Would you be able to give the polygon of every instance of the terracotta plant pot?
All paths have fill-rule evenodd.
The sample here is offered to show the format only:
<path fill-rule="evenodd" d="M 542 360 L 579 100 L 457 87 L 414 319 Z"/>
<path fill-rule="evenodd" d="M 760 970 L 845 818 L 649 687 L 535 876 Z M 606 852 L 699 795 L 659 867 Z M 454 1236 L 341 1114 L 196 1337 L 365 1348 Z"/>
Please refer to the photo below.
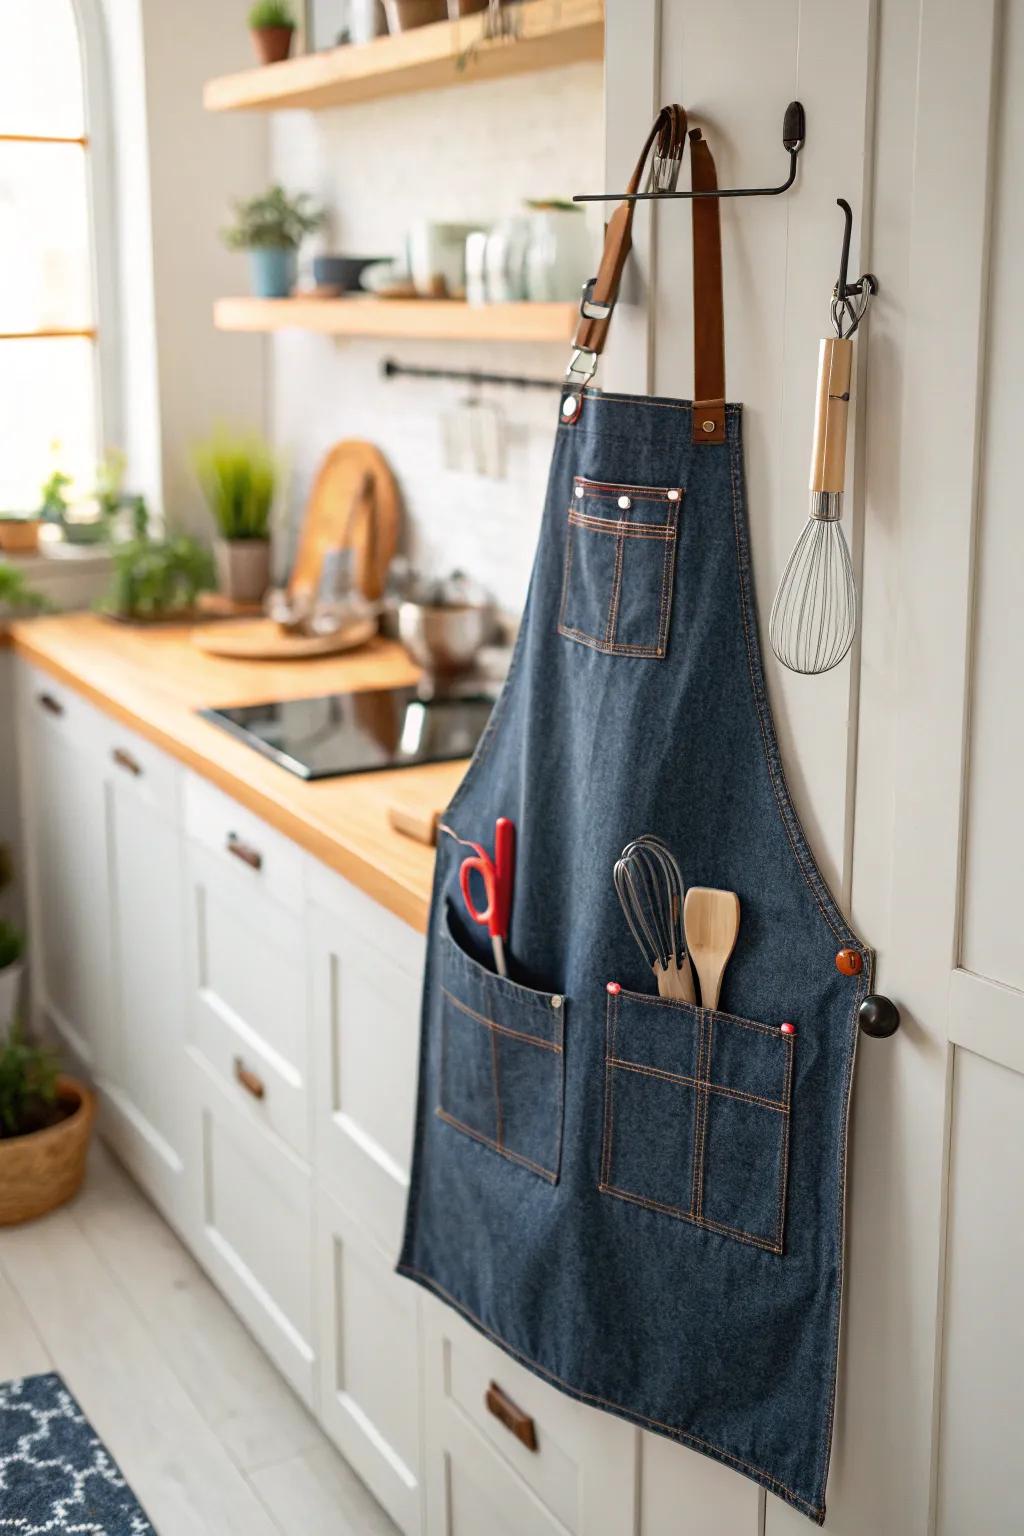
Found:
<path fill-rule="evenodd" d="M 40 519 L 30 518 L 0 517 L 0 550 L 10 553 L 28 554 L 37 551 L 39 546 L 39 536 L 42 523 Z"/>
<path fill-rule="evenodd" d="M 270 565 L 270 540 L 249 539 L 233 540 L 217 539 L 214 548 L 219 590 L 234 602 L 254 603 L 260 600 L 269 585 Z"/>
<path fill-rule="evenodd" d="M 250 30 L 257 57 L 262 65 L 268 65 L 283 61 L 289 57 L 291 50 L 294 33 L 293 27 L 270 27 Z"/>
<path fill-rule="evenodd" d="M 18 1137 L 0 1139 L 0 1226 L 10 1225 L 40 1216 L 68 1200 L 78 1191 L 84 1176 L 88 1146 L 95 1112 L 94 1095 L 84 1084 L 71 1077 L 61 1076 L 57 1084 L 58 1100 L 72 1111 L 56 1125 Z"/>
<path fill-rule="evenodd" d="M 424 25 L 445 20 L 448 16 L 448 8 L 445 0 L 385 0 L 385 7 L 390 33 L 395 34 Z"/>

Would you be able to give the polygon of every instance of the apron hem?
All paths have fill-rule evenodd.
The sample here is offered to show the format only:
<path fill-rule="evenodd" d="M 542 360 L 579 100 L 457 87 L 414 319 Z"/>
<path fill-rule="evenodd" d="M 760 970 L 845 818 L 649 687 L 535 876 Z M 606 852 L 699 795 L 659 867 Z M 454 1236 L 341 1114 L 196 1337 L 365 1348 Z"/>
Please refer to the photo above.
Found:
<path fill-rule="evenodd" d="M 724 1448 L 682 1429 L 669 1425 L 568 1383 L 509 1343 L 487 1325 L 432 1277 L 407 1262 L 399 1261 L 395 1272 L 417 1283 L 452 1307 L 478 1331 L 532 1373 L 574 1399 L 602 1410 L 689 1447 L 738 1471 L 788 1503 L 820 1526 L 825 1523 L 826 1504 L 814 1505 L 768 1473 L 746 1462 Z"/>

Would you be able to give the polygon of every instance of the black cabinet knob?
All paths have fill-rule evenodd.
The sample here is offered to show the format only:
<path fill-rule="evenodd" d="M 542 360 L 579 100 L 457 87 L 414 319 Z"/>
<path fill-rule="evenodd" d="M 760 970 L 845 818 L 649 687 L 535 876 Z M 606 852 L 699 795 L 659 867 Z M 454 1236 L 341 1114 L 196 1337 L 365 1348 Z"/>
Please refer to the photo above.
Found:
<path fill-rule="evenodd" d="M 858 1013 L 859 1027 L 864 1034 L 873 1038 L 887 1038 L 893 1035 L 900 1026 L 900 1011 L 888 996 L 872 994 L 865 997 L 860 1005 Z"/>

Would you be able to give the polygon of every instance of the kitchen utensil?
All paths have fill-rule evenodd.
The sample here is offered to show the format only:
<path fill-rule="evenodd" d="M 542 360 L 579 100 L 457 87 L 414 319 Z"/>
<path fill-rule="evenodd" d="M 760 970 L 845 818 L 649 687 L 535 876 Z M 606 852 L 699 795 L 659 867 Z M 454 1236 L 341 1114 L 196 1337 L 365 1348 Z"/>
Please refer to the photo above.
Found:
<path fill-rule="evenodd" d="M 816 675 L 838 666 L 851 647 L 857 624 L 857 591 L 849 550 L 841 525 L 853 344 L 852 338 L 878 285 L 870 273 L 849 285 L 847 275 L 852 215 L 848 204 L 840 198 L 846 222 L 839 278 L 834 292 L 831 312 L 836 335 L 820 341 L 815 422 L 810 475 L 810 516 L 783 573 L 769 618 L 769 639 L 775 655 L 790 671 Z"/>
<path fill-rule="evenodd" d="M 725 968 L 733 952 L 738 937 L 740 918 L 740 904 L 736 892 L 692 886 L 686 894 L 684 906 L 684 926 L 687 949 L 700 983 L 701 1007 L 717 1009 Z"/>
<path fill-rule="evenodd" d="M 460 888 L 468 913 L 474 922 L 487 926 L 497 973 L 504 978 L 508 974 L 505 947 L 508 937 L 511 907 L 515 852 L 515 825 L 509 818 L 499 817 L 495 826 L 495 852 L 492 860 L 481 844 L 467 843 L 475 852 L 462 861 L 459 877 Z M 479 874 L 483 882 L 487 903 L 482 911 L 476 907 L 472 899 L 471 878 L 474 873 Z"/>
<path fill-rule="evenodd" d="M 397 486 L 387 462 L 375 445 L 353 438 L 338 443 L 328 452 L 319 469 L 308 500 L 287 593 L 293 601 L 302 593 L 312 596 L 318 587 L 323 560 L 327 551 L 346 546 L 354 552 L 355 584 L 365 597 L 376 601 L 382 594 L 387 571 L 397 546 L 400 517 L 400 500 Z"/>
<path fill-rule="evenodd" d="M 408 600 L 401 603 L 398 613 L 399 636 L 411 658 L 432 676 L 451 676 L 471 670 L 479 650 L 491 636 L 494 626 L 493 610 L 490 603 L 475 604 L 437 605 Z"/>
<path fill-rule="evenodd" d="M 679 865 L 666 844 L 656 837 L 645 835 L 628 843 L 613 868 L 614 885 L 631 933 L 655 975 L 660 995 L 691 1003 L 695 1001 L 693 978 L 683 933 L 682 920 L 685 887 Z"/>

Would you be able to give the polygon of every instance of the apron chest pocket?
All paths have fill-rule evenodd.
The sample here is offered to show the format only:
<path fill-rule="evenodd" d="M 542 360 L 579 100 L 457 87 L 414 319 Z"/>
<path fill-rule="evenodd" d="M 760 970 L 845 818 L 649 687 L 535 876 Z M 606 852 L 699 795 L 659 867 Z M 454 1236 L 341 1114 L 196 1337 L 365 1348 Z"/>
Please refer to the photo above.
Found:
<path fill-rule="evenodd" d="M 652 996 L 623 991 L 607 998 L 604 1124 L 600 1184 L 603 1192 L 781 1255 L 783 1246 L 794 1037 L 770 1026 Z"/>
<path fill-rule="evenodd" d="M 441 944 L 441 1032 L 439 1100 L 435 1113 L 446 1124 L 512 1162 L 553 1183 L 558 1181 L 561 1155 L 564 1078 L 563 1040 L 566 1003 L 562 995 L 536 991 L 496 975 L 459 947 L 448 917 Z"/>
<path fill-rule="evenodd" d="M 563 583 L 558 626 L 559 634 L 606 654 L 658 658 L 666 655 L 674 581 L 678 517 L 683 494 L 681 488 L 653 488 L 593 481 L 577 475 L 569 508 Z"/>

